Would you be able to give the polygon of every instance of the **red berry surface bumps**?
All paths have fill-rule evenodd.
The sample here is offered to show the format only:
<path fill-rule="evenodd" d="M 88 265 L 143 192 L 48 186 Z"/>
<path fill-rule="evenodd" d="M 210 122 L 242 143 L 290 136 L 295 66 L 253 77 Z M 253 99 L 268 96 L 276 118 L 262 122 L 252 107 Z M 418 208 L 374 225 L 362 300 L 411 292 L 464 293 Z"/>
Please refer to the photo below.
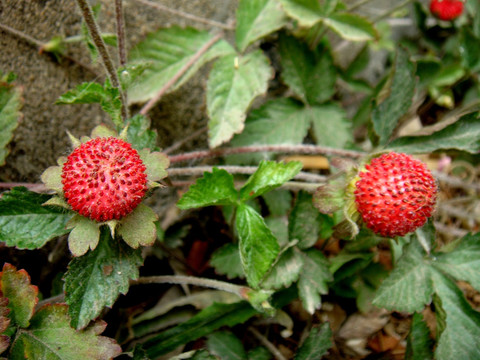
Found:
<path fill-rule="evenodd" d="M 453 20 L 458 17 L 463 13 L 464 6 L 464 2 L 460 0 L 432 0 L 430 3 L 430 10 L 433 15 L 442 20 L 447 21 Z"/>
<path fill-rule="evenodd" d="M 62 177 L 64 196 L 71 208 L 84 216 L 96 221 L 102 222 L 114 219 L 118 220 L 133 211 L 141 201 L 147 190 L 147 176 L 145 172 L 146 168 L 135 149 L 128 143 L 118 138 L 111 137 L 107 138 L 95 138 L 79 146 L 71 153 L 63 166 Z"/>
<path fill-rule="evenodd" d="M 359 177 L 354 192 L 357 209 L 367 227 L 379 235 L 386 237 L 402 236 L 424 225 L 433 212 L 436 199 L 437 189 L 435 180 L 425 164 L 405 154 L 392 152 L 373 159 L 369 164 L 365 166 L 366 170 L 359 173 Z"/>

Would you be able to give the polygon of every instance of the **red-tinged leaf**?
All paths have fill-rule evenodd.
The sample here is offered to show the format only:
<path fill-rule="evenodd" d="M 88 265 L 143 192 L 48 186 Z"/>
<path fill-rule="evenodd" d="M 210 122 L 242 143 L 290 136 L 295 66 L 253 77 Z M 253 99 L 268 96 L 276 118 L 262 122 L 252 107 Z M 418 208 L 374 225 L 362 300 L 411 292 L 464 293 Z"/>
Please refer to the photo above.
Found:
<path fill-rule="evenodd" d="M 38 301 L 38 288 L 31 284 L 30 277 L 25 270 L 17 270 L 12 264 L 5 263 L 2 272 L 0 272 L 0 295 L 2 295 L 9 300 L 8 307 L 11 311 L 10 316 L 12 323 L 17 325 L 22 328 L 25 328 L 29 326 L 29 321 L 33 314 L 34 308 Z"/>
<path fill-rule="evenodd" d="M 64 304 L 49 304 L 38 310 L 32 318 L 30 327 L 27 329 L 22 329 L 18 332 L 9 355 L 11 360 L 30 359 L 61 360 L 73 359 L 92 360 L 107 360 L 119 355 L 122 351 L 119 345 L 112 339 L 103 336 L 99 336 L 104 330 L 107 324 L 102 321 L 98 321 L 81 331 L 77 331 L 70 326 L 70 319 L 68 315 L 68 306 Z"/>
<path fill-rule="evenodd" d="M 3 297 L 0 297 L 0 334 L 1 334 L 6 331 L 10 323 L 10 318 L 9 320 L 8 315 L 10 312 L 10 308 L 9 310 L 7 306 L 8 304 L 8 299 Z M 2 354 L 8 347 L 10 343 L 10 339 L 9 336 L 5 335 L 0 335 L 0 354 Z"/>

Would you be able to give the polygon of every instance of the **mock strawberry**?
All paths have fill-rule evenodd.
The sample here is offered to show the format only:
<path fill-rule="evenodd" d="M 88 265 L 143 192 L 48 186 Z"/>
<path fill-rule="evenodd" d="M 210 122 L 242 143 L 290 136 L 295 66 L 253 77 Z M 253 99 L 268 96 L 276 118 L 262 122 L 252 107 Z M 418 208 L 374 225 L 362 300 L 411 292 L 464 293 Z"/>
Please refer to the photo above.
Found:
<path fill-rule="evenodd" d="M 71 153 L 63 166 L 62 177 L 64 196 L 74 211 L 95 221 L 102 222 L 114 219 L 118 220 L 130 213 L 139 205 L 147 190 L 147 176 L 145 172 L 146 168 L 135 149 L 128 143 L 118 138 L 109 137 L 107 138 L 95 138 L 79 146 Z"/>
<path fill-rule="evenodd" d="M 405 154 L 392 152 L 373 159 L 365 166 L 365 170 L 359 172 L 355 185 L 354 196 L 357 209 L 367 227 L 377 234 L 386 237 L 404 236 L 422 226 L 433 213 L 436 200 L 437 188 L 435 180 L 425 164 Z"/>
<path fill-rule="evenodd" d="M 454 20 L 458 17 L 463 13 L 464 5 L 464 1 L 458 0 L 432 0 L 430 3 L 430 10 L 432 14 L 441 20 L 448 21 Z"/>

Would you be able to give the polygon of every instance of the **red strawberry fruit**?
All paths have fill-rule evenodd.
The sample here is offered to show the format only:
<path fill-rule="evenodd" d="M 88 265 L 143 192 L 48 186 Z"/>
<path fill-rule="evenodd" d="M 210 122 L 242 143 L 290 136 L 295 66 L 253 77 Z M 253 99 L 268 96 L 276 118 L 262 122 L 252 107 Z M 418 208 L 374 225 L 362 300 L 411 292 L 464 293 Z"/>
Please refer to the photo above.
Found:
<path fill-rule="evenodd" d="M 436 200 L 437 188 L 435 180 L 425 164 L 405 154 L 392 152 L 373 159 L 365 166 L 365 170 L 359 172 L 354 191 L 355 201 L 358 211 L 367 227 L 377 234 L 386 237 L 404 236 L 422 226 L 433 213 Z"/>
<path fill-rule="evenodd" d="M 141 201 L 147 190 L 147 181 L 146 168 L 136 150 L 132 148 L 130 144 L 121 139 L 110 137 L 106 138 L 95 138 L 77 147 L 69 156 L 62 169 L 62 178 L 64 197 L 73 210 L 82 215 L 98 222 L 105 222 L 113 219 L 118 220 L 132 212 Z"/>
<path fill-rule="evenodd" d="M 463 13 L 464 5 L 464 1 L 458 0 L 432 0 L 430 3 L 430 10 L 432 14 L 441 20 L 448 21 L 454 20 L 458 17 Z"/>

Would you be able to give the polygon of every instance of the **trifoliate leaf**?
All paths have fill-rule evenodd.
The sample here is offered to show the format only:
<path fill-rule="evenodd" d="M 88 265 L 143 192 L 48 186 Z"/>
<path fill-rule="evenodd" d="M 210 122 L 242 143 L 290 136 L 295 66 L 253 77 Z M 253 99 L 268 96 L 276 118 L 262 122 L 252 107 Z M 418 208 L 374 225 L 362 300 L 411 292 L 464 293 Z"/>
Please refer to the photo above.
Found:
<path fill-rule="evenodd" d="M 5 242 L 7 246 L 15 246 L 20 249 L 36 249 L 44 246 L 46 242 L 54 238 L 63 235 L 69 231 L 64 227 L 71 218 L 72 214 L 56 207 L 41 206 L 51 198 L 51 195 L 40 194 L 28 191 L 26 188 L 16 187 L 10 191 L 3 193 L 0 202 L 0 241 Z"/>
<path fill-rule="evenodd" d="M 321 359 L 333 345 L 331 338 L 332 338 L 333 334 L 328 321 L 320 326 L 312 328 L 308 336 L 303 344 L 295 356 L 295 360 L 308 360 Z"/>
<path fill-rule="evenodd" d="M 92 319 L 98 317 L 105 306 L 110 307 L 114 304 L 119 294 L 126 294 L 129 288 L 129 280 L 138 278 L 138 267 L 142 265 L 142 258 L 140 253 L 134 250 L 121 241 L 112 239 L 109 229 L 104 227 L 102 230 L 99 245 L 91 252 L 82 257 L 74 258 L 70 263 L 65 278 L 65 302 L 70 305 L 68 312 L 71 318 L 71 325 L 77 329 L 85 328 Z"/>
<path fill-rule="evenodd" d="M 275 238 L 270 230 L 266 225 L 261 215 L 248 205 L 242 204 L 237 209 L 236 220 L 235 224 L 240 242 L 239 243 L 240 255 L 243 267 L 248 283 L 255 288 L 258 286 L 260 281 L 270 268 L 279 253 L 279 246 Z"/>
<path fill-rule="evenodd" d="M 405 359 L 410 360 L 422 360 L 433 359 L 433 351 L 432 353 L 433 341 L 430 335 L 430 331 L 428 327 L 424 321 L 422 314 L 416 313 L 413 315 L 410 332 L 407 338 L 407 347 L 405 353 Z"/>
<path fill-rule="evenodd" d="M 107 360 L 119 355 L 122 351 L 119 345 L 112 339 L 99 335 L 104 331 L 106 324 L 102 322 L 98 322 L 81 331 L 77 331 L 70 327 L 70 320 L 67 312 L 69 306 L 61 304 L 56 304 L 52 305 L 46 305 L 36 312 L 32 319 L 28 329 L 22 329 L 17 335 L 11 349 L 9 359 L 14 360 L 34 359 L 57 360 L 71 360 L 75 359 L 90 360 Z"/>
<path fill-rule="evenodd" d="M 212 255 L 210 261 L 210 265 L 214 267 L 216 272 L 221 275 L 226 275 L 228 279 L 238 278 L 236 277 L 244 278 L 244 274 L 240 257 L 239 249 L 238 244 L 228 243 L 215 251 Z"/>
<path fill-rule="evenodd" d="M 236 42 L 239 49 L 242 52 L 253 42 L 283 27 L 287 22 L 287 18 L 278 0 L 241 0 L 238 5 L 236 17 Z"/>
<path fill-rule="evenodd" d="M 373 302 L 375 306 L 392 310 L 407 312 L 421 311 L 431 301 L 431 297 L 434 291 L 431 276 L 432 269 L 430 264 L 423 249 L 415 237 L 413 237 L 410 243 L 406 248 L 391 274 L 384 280 L 377 293 Z"/>
<path fill-rule="evenodd" d="M 216 61 L 210 73 L 207 85 L 207 111 L 210 119 L 208 124 L 209 130 L 209 144 L 212 149 L 230 140 L 234 134 L 240 133 L 243 129 L 247 111 L 250 105 L 255 98 L 260 95 L 266 93 L 268 85 L 268 81 L 272 76 L 272 69 L 267 58 L 259 49 L 244 56 L 231 55 L 225 56 Z"/>
<path fill-rule="evenodd" d="M 128 98 L 130 103 L 138 103 L 148 101 L 161 89 L 194 57 L 196 53 L 212 39 L 213 35 L 206 31 L 201 31 L 190 27 L 184 28 L 173 26 L 168 28 L 162 28 L 150 34 L 132 50 L 130 60 L 132 64 L 148 62 L 150 66 L 142 73 L 128 89 Z M 168 92 L 175 91 L 193 76 L 203 65 L 217 57 L 229 54 L 235 50 L 224 40 L 219 40 L 214 44 L 190 66 L 186 73 L 169 88 Z"/>
<path fill-rule="evenodd" d="M 291 246 L 281 254 L 280 257 L 261 284 L 262 288 L 267 289 L 273 289 L 277 290 L 283 287 L 289 287 L 294 282 L 298 280 L 304 264 L 304 258 L 300 252 Z"/>
<path fill-rule="evenodd" d="M 298 193 L 295 205 L 289 217 L 289 240 L 298 240 L 297 246 L 301 249 L 305 249 L 311 247 L 318 241 L 321 221 L 321 215 L 313 205 L 312 196 L 306 192 L 302 191 Z"/>
<path fill-rule="evenodd" d="M 178 202 L 177 205 L 180 209 L 186 209 L 216 205 L 232 205 L 237 202 L 238 194 L 234 186 L 233 176 L 226 171 L 222 169 L 213 168 L 212 173 L 205 172 L 203 178 L 198 179 L 196 183 L 190 187 L 188 191 L 182 197 Z"/>
<path fill-rule="evenodd" d="M 280 186 L 294 177 L 302 170 L 302 163 L 294 161 L 286 163 L 282 163 L 271 161 L 262 161 L 259 165 L 257 170 L 250 177 L 240 191 L 240 198 L 244 201 L 259 196 Z"/>
<path fill-rule="evenodd" d="M 223 331 L 214 333 L 208 337 L 207 342 L 207 347 L 211 354 L 216 355 L 219 359 L 226 360 L 247 360 L 247 355 L 244 348 L 242 343 L 236 336 L 229 332 Z"/>
<path fill-rule="evenodd" d="M 372 40 L 377 37 L 377 33 L 372 23 L 366 19 L 356 14 L 350 13 L 334 13 L 323 19 L 323 23 L 334 31 L 343 38 L 350 41 L 363 41 Z"/>
<path fill-rule="evenodd" d="M 7 145 L 12 139 L 14 130 L 16 129 L 22 116 L 20 109 L 23 103 L 21 95 L 22 95 L 21 89 L 4 81 L 0 74 L 0 129 L 3 129 L 0 133 L 0 166 L 5 164 L 5 160 L 9 152 Z"/>
<path fill-rule="evenodd" d="M 30 275 L 24 270 L 18 270 L 11 264 L 5 263 L 3 266 L 2 272 L 0 272 L 0 296 L 9 300 L 7 306 L 10 310 L 9 317 L 12 323 L 22 328 L 25 328 L 29 326 L 29 322 L 34 312 L 34 308 L 38 301 L 38 290 L 37 286 L 31 285 Z"/>
<path fill-rule="evenodd" d="M 157 231 L 155 223 L 158 219 L 158 218 L 154 211 L 149 207 L 140 203 L 136 209 L 121 220 L 118 230 L 118 233 L 129 246 L 135 249 L 141 246 L 148 246 L 153 245 L 157 237 Z"/>
<path fill-rule="evenodd" d="M 81 256 L 85 254 L 89 249 L 94 250 L 98 243 L 100 234 L 99 225 L 94 221 L 80 215 L 76 215 L 67 223 L 66 227 L 73 230 L 69 233 L 68 241 L 69 249 L 74 256 Z"/>
<path fill-rule="evenodd" d="M 351 121 L 347 119 L 345 111 L 339 106 L 335 104 L 327 104 L 329 105 L 314 106 L 309 109 L 312 125 L 313 135 L 317 144 L 323 146 L 327 146 L 337 148 L 344 148 L 346 144 L 353 141 L 353 137 L 351 127 Z"/>
<path fill-rule="evenodd" d="M 138 151 L 139 150 L 146 149 L 155 150 L 157 145 L 157 132 L 150 129 L 150 121 L 147 117 L 140 115 L 136 115 L 128 121 L 127 137 L 127 141 Z"/>
<path fill-rule="evenodd" d="M 320 295 L 324 295 L 328 293 L 328 287 L 327 283 L 333 280 L 333 277 L 328 267 L 328 261 L 321 252 L 315 249 L 311 249 L 302 253 L 304 264 L 297 286 L 298 286 L 299 295 L 304 308 L 311 314 L 312 314 L 320 307 L 321 303 Z"/>

